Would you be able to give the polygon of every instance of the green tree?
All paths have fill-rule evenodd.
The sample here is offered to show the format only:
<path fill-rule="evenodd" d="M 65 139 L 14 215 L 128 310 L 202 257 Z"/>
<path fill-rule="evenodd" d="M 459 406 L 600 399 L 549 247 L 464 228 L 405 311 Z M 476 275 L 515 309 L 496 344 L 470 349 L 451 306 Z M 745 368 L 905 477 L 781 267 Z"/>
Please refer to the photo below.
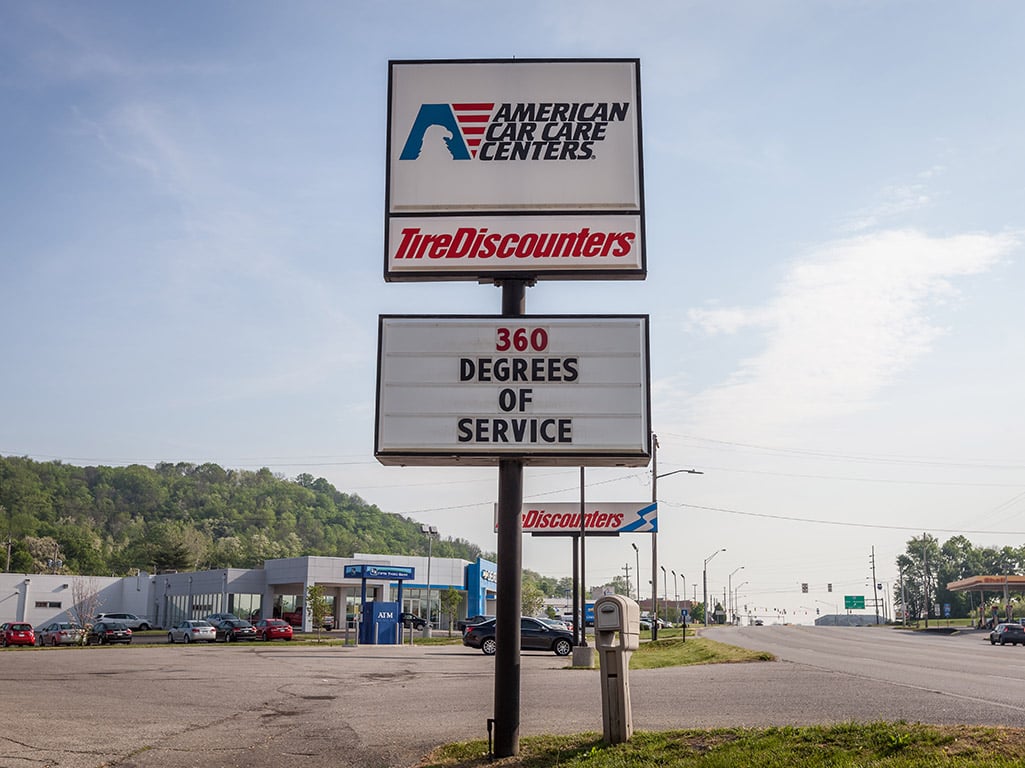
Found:
<path fill-rule="evenodd" d="M 310 617 L 311 623 L 316 627 L 318 643 L 321 639 L 321 630 L 326 619 L 330 613 L 330 607 L 321 585 L 313 584 L 308 587 L 305 598 L 306 602 L 305 608 Z"/>
<path fill-rule="evenodd" d="M 936 590 L 938 573 L 941 566 L 941 552 L 937 538 L 924 534 L 919 538 L 912 538 L 907 543 L 905 552 L 896 559 L 903 586 L 895 589 L 895 599 L 901 604 L 909 618 L 925 617 L 927 623 L 937 596 Z"/>
<path fill-rule="evenodd" d="M 536 615 L 540 612 L 544 602 L 545 595 L 533 581 L 523 582 L 521 589 L 521 605 L 522 615 L 527 616 L 532 616 Z"/>
<path fill-rule="evenodd" d="M 463 597 L 461 592 L 450 586 L 448 589 L 440 593 L 439 598 L 442 608 L 443 613 L 448 616 L 448 633 L 451 638 L 455 619 L 462 601 Z"/>

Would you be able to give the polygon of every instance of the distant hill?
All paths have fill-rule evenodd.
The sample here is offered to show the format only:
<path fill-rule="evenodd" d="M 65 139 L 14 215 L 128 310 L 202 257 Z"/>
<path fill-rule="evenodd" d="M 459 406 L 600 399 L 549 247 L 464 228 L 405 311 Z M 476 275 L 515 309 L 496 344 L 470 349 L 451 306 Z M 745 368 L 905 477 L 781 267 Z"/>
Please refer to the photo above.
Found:
<path fill-rule="evenodd" d="M 309 555 L 348 557 L 357 551 L 426 556 L 428 545 L 417 521 L 384 512 L 355 495 L 340 492 L 324 479 L 302 474 L 292 480 L 269 472 L 225 469 L 215 464 L 162 463 L 153 468 L 140 465 L 83 467 L 14 457 L 0 457 L 0 559 L 8 571 L 34 573 L 54 571 L 92 575 L 125 575 L 137 569 L 150 571 L 260 566 L 265 559 Z M 469 541 L 448 538 L 433 542 L 433 555 L 474 560 L 482 551 Z"/>

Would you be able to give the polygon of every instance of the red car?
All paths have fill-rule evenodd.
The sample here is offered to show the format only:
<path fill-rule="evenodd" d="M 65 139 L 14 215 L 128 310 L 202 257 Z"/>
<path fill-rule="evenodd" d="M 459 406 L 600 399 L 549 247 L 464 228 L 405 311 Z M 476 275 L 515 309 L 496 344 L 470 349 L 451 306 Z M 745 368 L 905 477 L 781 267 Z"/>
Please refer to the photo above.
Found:
<path fill-rule="evenodd" d="M 5 622 L 0 627 L 0 646 L 5 647 L 13 645 L 27 645 L 31 646 L 35 645 L 36 640 L 33 628 L 30 624 L 17 622 Z"/>
<path fill-rule="evenodd" d="M 254 625 L 257 635 L 266 641 L 276 639 L 292 640 L 293 634 L 292 626 L 287 622 L 281 619 L 262 619 L 257 621 Z"/>

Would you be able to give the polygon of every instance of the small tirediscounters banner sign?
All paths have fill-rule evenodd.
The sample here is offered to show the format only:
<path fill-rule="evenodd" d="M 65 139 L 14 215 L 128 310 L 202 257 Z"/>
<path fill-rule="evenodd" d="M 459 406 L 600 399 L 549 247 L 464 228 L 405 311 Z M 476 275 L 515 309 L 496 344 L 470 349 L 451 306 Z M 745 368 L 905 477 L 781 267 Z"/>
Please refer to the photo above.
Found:
<path fill-rule="evenodd" d="M 621 533 L 648 533 L 657 532 L 657 502 L 591 502 L 584 505 L 583 526 L 586 535 L 617 535 Z M 524 533 L 559 535 L 578 535 L 581 530 L 581 505 L 577 502 L 553 502 L 543 504 L 535 503 L 523 505 L 521 512 L 522 529 Z M 495 530 L 498 531 L 498 504 L 495 508 Z"/>
<path fill-rule="evenodd" d="M 647 316 L 511 316 L 380 316 L 375 455 L 382 464 L 439 466 L 496 464 L 500 459 L 515 457 L 525 463 L 544 466 L 646 466 L 650 457 L 650 412 Z"/>
<path fill-rule="evenodd" d="M 389 66 L 386 190 L 385 279 L 394 280 L 494 279 L 510 275 L 563 278 L 643 279 L 645 275 L 639 61 L 635 59 L 557 60 L 394 61 Z"/>

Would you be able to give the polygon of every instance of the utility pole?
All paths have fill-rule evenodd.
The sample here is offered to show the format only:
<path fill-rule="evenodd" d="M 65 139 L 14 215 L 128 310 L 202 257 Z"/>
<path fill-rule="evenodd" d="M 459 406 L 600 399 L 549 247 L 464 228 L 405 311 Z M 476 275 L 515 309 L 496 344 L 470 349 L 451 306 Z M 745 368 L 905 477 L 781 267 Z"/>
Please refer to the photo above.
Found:
<path fill-rule="evenodd" d="M 871 546 L 871 558 L 873 599 L 876 617 L 876 626 L 880 624 L 879 616 L 878 593 L 876 577 L 874 546 Z"/>
<path fill-rule="evenodd" d="M 651 641 L 656 641 L 658 636 L 658 612 L 657 589 L 658 561 L 657 538 L 657 514 L 656 516 L 656 525 L 651 534 L 652 548 L 652 575 L 651 579 L 652 589 L 651 634 Z M 657 450 L 659 446 L 657 436 L 652 432 L 651 438 L 652 472 L 652 503 L 657 505 Z M 638 571 L 638 582 L 641 580 Z"/>
<path fill-rule="evenodd" d="M 927 559 L 927 548 L 926 533 L 923 531 L 923 543 L 922 547 L 923 557 L 923 597 L 925 605 L 925 628 L 928 629 L 929 623 L 930 602 L 929 589 L 929 579 Z"/>
<path fill-rule="evenodd" d="M 630 571 L 630 567 L 629 563 L 624 565 L 623 569 L 625 572 L 626 584 L 626 588 L 627 596 L 629 597 L 631 592 Z"/>

